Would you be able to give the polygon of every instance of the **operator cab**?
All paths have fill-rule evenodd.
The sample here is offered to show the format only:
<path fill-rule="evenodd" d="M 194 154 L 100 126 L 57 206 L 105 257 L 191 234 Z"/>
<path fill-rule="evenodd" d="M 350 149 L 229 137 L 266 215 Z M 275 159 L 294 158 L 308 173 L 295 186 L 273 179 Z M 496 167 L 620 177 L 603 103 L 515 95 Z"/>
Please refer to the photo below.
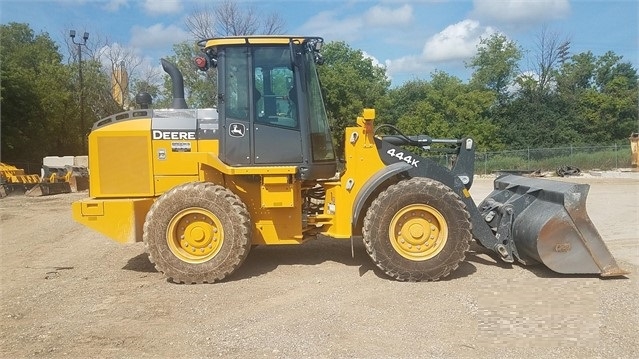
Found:
<path fill-rule="evenodd" d="M 304 180 L 320 179 L 334 177 L 336 170 L 336 159 L 321 92 L 316 66 L 322 62 L 319 53 L 324 40 L 316 37 L 250 36 L 207 39 L 199 42 L 204 56 L 196 59 L 196 64 L 202 71 L 212 67 L 217 67 L 218 95 L 218 106 L 220 126 L 220 160 L 232 166 L 298 165 L 300 178 Z"/>

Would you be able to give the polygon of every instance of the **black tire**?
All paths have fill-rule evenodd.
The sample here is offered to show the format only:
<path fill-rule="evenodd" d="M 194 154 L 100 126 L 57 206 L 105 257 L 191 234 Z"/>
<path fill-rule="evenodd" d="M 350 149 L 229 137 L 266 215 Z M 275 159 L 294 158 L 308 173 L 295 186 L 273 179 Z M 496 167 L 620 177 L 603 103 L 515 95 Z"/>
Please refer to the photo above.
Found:
<path fill-rule="evenodd" d="M 403 180 L 381 192 L 368 209 L 363 226 L 363 240 L 368 253 L 376 265 L 389 276 L 400 281 L 435 281 L 445 277 L 455 270 L 464 259 L 472 238 L 470 216 L 461 198 L 448 187 L 437 181 L 426 178 L 412 178 L 407 180 Z"/>
<path fill-rule="evenodd" d="M 194 182 L 178 186 L 160 196 L 150 209 L 144 222 L 143 238 L 150 261 L 155 264 L 155 268 L 177 283 L 212 283 L 224 279 L 236 270 L 248 255 L 251 244 L 251 223 L 247 208 L 237 195 L 225 188 L 211 183 Z"/>

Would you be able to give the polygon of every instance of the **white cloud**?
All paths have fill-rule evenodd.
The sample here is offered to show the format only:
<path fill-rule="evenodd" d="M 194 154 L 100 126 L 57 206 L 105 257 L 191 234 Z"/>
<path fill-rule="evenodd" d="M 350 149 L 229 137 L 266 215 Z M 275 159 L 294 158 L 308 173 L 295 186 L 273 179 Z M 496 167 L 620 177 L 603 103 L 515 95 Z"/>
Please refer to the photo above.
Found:
<path fill-rule="evenodd" d="M 477 46 L 480 42 L 480 38 L 487 37 L 496 32 L 493 28 L 480 26 L 479 22 L 467 19 L 449 26 L 442 31 L 428 39 L 423 50 L 423 56 L 428 61 L 437 62 L 441 62 L 466 59 L 471 57 L 475 54 Z"/>
<path fill-rule="evenodd" d="M 121 8 L 128 7 L 128 0 L 110 0 L 102 7 L 106 10 L 110 12 L 116 12 Z"/>
<path fill-rule="evenodd" d="M 431 72 L 437 68 L 437 66 L 443 63 L 458 64 L 461 66 L 463 61 L 468 59 L 475 55 L 481 38 L 489 37 L 491 34 L 496 33 L 496 30 L 490 27 L 481 26 L 479 22 L 467 19 L 447 27 L 438 33 L 425 40 L 424 48 L 420 54 L 406 56 L 395 59 L 385 60 L 388 74 L 395 77 L 399 74 L 412 74 L 417 75 Z"/>
<path fill-rule="evenodd" d="M 298 32 L 302 33 L 317 34 L 324 37 L 328 40 L 354 41 L 361 38 L 365 32 L 381 27 L 407 25 L 413 21 L 413 8 L 409 5 L 404 5 L 399 7 L 394 8 L 383 6 L 373 6 L 363 13 L 355 16 L 342 16 L 342 13 L 337 11 L 322 11 L 312 17 L 302 25 Z"/>
<path fill-rule="evenodd" d="M 178 13 L 182 11 L 182 0 L 145 0 L 143 6 L 146 11 L 151 15 L 168 14 L 173 14 Z"/>
<path fill-rule="evenodd" d="M 373 65 L 377 67 L 381 67 L 385 66 L 381 64 L 379 60 L 365 51 L 362 51 L 362 54 L 363 58 L 368 59 L 370 59 Z"/>
<path fill-rule="evenodd" d="M 433 70 L 434 66 L 426 61 L 422 56 L 416 56 L 407 56 L 396 59 L 390 60 L 385 60 L 385 64 L 387 69 L 387 73 L 391 78 L 399 74 L 413 74 L 415 75 L 420 74 L 427 73 Z"/>
<path fill-rule="evenodd" d="M 473 0 L 474 6 L 473 15 L 480 19 L 492 21 L 499 23 L 517 25 L 527 25 L 540 23 L 545 21 L 564 18 L 570 11 L 570 5 L 569 0 L 537 0 L 533 1 L 511 0 L 502 0 L 498 1 L 492 0 Z"/>
<path fill-rule="evenodd" d="M 156 24 L 146 28 L 138 26 L 133 26 L 131 30 L 130 46 L 146 49 L 161 49 L 165 48 L 169 45 L 179 43 L 189 39 L 189 33 L 178 26 L 173 25 L 165 26 L 162 24 Z"/>
<path fill-rule="evenodd" d="M 359 33 L 364 24 L 361 18 L 352 18 L 338 19 L 335 11 L 323 11 L 312 17 L 301 27 L 302 29 L 301 33 L 317 34 L 324 37 L 328 40 L 335 40 L 352 41 L 359 37 Z"/>
<path fill-rule="evenodd" d="M 395 9 L 383 6 L 374 6 L 365 13 L 363 17 L 366 24 L 370 26 L 382 26 L 399 25 L 409 23 L 413 21 L 413 8 L 407 4 Z"/>

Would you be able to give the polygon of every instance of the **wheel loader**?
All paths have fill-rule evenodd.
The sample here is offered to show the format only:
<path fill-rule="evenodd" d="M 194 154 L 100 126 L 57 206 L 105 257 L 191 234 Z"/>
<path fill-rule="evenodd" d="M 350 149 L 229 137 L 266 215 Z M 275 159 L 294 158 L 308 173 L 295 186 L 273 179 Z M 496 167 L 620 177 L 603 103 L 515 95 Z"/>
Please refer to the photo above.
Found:
<path fill-rule="evenodd" d="M 438 139 L 426 135 L 406 136 L 388 126 L 374 127 L 375 110 L 364 108 L 355 126 L 345 129 L 343 161 L 336 157 L 316 67 L 322 64 L 322 37 L 244 36 L 206 39 L 199 42 L 203 54 L 194 60 L 199 70 L 217 71 L 218 108 L 190 109 L 185 102 L 182 75 L 174 65 L 162 59 L 163 68 L 172 78 L 173 104 L 169 109 L 149 109 L 147 95 L 140 109 L 116 114 L 95 122 L 89 137 L 90 197 L 72 204 L 74 219 L 121 243 L 144 241 L 149 258 L 166 277 L 177 283 L 217 282 L 230 276 L 242 263 L 255 245 L 297 245 L 320 236 L 346 240 L 362 240 L 372 261 L 389 277 L 401 281 L 434 281 L 450 275 L 464 259 L 473 239 L 502 262 L 526 264 L 541 263 L 556 272 L 621 276 L 628 273 L 618 266 L 584 209 L 589 186 L 508 175 L 496 178 L 493 192 L 477 206 L 469 193 L 473 180 L 476 143 L 472 138 Z M 439 147 L 454 153 L 455 163 L 445 166 L 422 154 Z"/>

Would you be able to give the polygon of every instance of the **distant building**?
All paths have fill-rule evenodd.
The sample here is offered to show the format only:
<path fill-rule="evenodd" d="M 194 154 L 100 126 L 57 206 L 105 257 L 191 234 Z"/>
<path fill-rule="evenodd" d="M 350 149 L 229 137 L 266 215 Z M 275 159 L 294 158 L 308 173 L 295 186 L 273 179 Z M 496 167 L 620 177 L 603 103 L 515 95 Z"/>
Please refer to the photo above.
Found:
<path fill-rule="evenodd" d="M 129 100 L 128 95 L 129 91 L 128 86 L 128 74 L 124 65 L 124 60 L 118 65 L 116 65 L 112 75 L 112 95 L 117 104 L 124 109 L 129 109 Z"/>

